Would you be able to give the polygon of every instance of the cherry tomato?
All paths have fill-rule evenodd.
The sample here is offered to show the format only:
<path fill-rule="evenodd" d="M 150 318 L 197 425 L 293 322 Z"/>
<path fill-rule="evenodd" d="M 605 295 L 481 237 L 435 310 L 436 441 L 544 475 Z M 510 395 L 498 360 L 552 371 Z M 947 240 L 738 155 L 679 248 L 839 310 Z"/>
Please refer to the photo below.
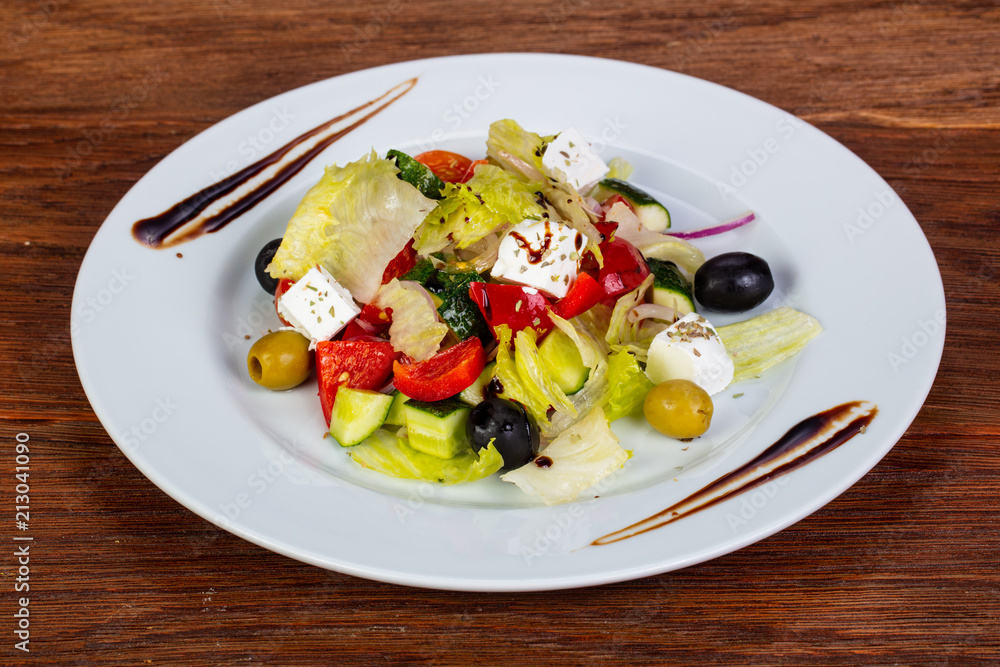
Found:
<path fill-rule="evenodd" d="M 316 347 L 316 364 L 320 401 L 328 425 L 337 391 L 342 385 L 358 389 L 378 390 L 386 384 L 392 371 L 397 354 L 388 341 L 353 340 L 351 341 L 320 341 Z"/>
<path fill-rule="evenodd" d="M 403 394 L 419 401 L 438 401 L 455 395 L 468 387 L 479 377 L 485 366 L 485 354 L 481 341 L 476 337 L 470 337 L 459 344 L 442 351 L 424 361 L 407 364 L 403 364 L 397 361 L 393 362 L 394 385 Z"/>
<path fill-rule="evenodd" d="M 479 307 L 494 337 L 496 336 L 495 327 L 503 323 L 509 326 L 513 335 L 528 326 L 537 330 L 540 336 L 552 329 L 553 325 L 548 315 L 550 305 L 548 300 L 537 290 L 528 291 L 517 285 L 470 282 L 469 287 L 470 297 Z"/>
<path fill-rule="evenodd" d="M 362 340 L 380 336 L 388 329 L 392 322 L 391 309 L 383 310 L 372 304 L 367 304 L 362 309 L 359 315 L 347 324 L 340 340 Z"/>
<path fill-rule="evenodd" d="M 415 155 L 414 159 L 427 167 L 443 181 L 451 183 L 461 183 L 471 177 L 470 168 L 472 160 L 456 153 L 442 150 L 432 150 Z"/>
<path fill-rule="evenodd" d="M 483 164 L 488 164 L 488 159 L 479 159 L 471 162 L 463 178 L 460 182 L 466 182 L 471 179 L 474 174 L 477 167 Z"/>
<path fill-rule="evenodd" d="M 274 293 L 275 310 L 278 315 L 280 321 L 286 326 L 292 326 L 289 322 L 283 318 L 277 308 L 278 302 L 281 297 L 296 281 L 288 278 L 283 278 L 279 280 Z"/>

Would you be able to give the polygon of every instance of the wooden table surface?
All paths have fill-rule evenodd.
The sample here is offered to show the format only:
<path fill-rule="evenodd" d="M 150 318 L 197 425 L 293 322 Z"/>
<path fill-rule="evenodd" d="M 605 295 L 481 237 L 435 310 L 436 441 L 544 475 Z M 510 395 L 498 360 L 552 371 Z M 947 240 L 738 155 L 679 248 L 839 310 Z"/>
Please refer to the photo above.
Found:
<path fill-rule="evenodd" d="M 0 575 L 0 664 L 597 664 L 830 664 L 957 665 L 1000 664 L 1000 462 L 997 448 L 1000 242 L 1000 8 L 994 0 L 764 0 L 601 2 L 593 0 L 465 2 L 381 0 L 353 8 L 325 1 L 194 0 L 24 0 L 0 5 L 0 190 L 3 311 L 0 341 L 0 498 L 5 504 Z M 948 299 L 948 337 L 936 384 L 906 435 L 874 470 L 822 510 L 757 545 L 682 571 L 603 587 L 532 594 L 474 594 L 413 589 L 353 578 L 276 555 L 215 527 L 166 496 L 125 460 L 93 413 L 77 377 L 70 347 L 69 321 L 74 280 L 88 244 L 113 206 L 145 172 L 191 136 L 247 106 L 303 84 L 377 65 L 429 56 L 506 51 L 549 51 L 615 58 L 679 71 L 736 89 L 798 115 L 850 148 L 893 185 L 914 214 L 935 251 Z M 28 433 L 31 447 L 30 654 L 16 648 L 19 601 L 14 515 L 16 437 Z"/>

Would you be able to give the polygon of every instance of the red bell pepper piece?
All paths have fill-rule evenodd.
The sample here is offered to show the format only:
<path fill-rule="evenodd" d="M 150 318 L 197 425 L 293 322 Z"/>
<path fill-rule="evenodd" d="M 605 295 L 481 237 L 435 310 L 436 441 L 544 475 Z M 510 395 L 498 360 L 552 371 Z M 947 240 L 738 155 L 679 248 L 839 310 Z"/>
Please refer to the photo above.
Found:
<path fill-rule="evenodd" d="M 604 289 L 606 296 L 602 301 L 608 305 L 613 306 L 617 298 L 639 286 L 650 273 L 648 266 L 639 250 L 626 240 L 617 237 L 609 241 L 602 242 L 599 246 L 603 257 L 603 265 L 598 272 L 597 280 Z"/>
<path fill-rule="evenodd" d="M 552 307 L 553 312 L 564 319 L 570 319 L 585 312 L 605 298 L 606 294 L 604 287 L 588 273 L 580 273 L 570 288 L 567 294 Z"/>
<path fill-rule="evenodd" d="M 550 304 L 547 298 L 536 290 L 529 291 L 517 285 L 470 282 L 469 287 L 470 298 L 478 305 L 491 332 L 496 337 L 495 327 L 503 323 L 509 326 L 513 335 L 528 326 L 538 330 L 540 337 L 552 329 L 553 325 L 548 315 Z"/>
<path fill-rule="evenodd" d="M 395 387 L 406 396 L 421 401 L 438 401 L 455 395 L 468 387 L 479 377 L 485 366 L 485 354 L 481 341 L 474 336 L 454 346 L 446 349 L 423 361 L 407 364 L 394 361 L 393 366 Z"/>
<path fill-rule="evenodd" d="M 316 347 L 316 365 L 320 400 L 324 416 L 328 425 L 337 391 L 342 386 L 360 389 L 375 390 L 381 389 L 387 382 L 392 371 L 394 361 L 397 355 L 388 341 L 320 341 Z"/>
<path fill-rule="evenodd" d="M 389 282 L 394 278 L 400 278 L 414 268 L 416 262 L 417 254 L 414 248 L 414 239 L 411 238 L 407 244 L 385 268 L 381 283 L 385 284 Z"/>

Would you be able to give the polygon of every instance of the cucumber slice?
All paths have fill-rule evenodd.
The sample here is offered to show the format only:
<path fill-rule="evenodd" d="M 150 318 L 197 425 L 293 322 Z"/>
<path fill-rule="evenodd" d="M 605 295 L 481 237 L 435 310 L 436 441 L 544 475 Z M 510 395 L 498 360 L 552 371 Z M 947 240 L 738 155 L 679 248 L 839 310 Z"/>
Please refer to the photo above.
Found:
<path fill-rule="evenodd" d="M 491 361 L 486 366 L 478 378 L 468 387 L 459 394 L 458 398 L 469 405 L 474 406 L 485 400 L 485 391 L 486 387 L 494 377 L 495 361 Z"/>
<path fill-rule="evenodd" d="M 567 395 L 571 395 L 582 389 L 589 376 L 590 368 L 584 365 L 580 352 L 575 343 L 569 336 L 559 329 L 554 329 L 546 337 L 538 347 L 538 354 L 544 368 L 563 392 Z"/>
<path fill-rule="evenodd" d="M 646 192 L 623 180 L 615 178 L 607 178 L 600 182 L 592 195 L 599 201 L 603 201 L 615 193 L 621 196 L 634 208 L 641 223 L 645 228 L 658 232 L 662 232 L 671 227 L 670 213 L 667 208 Z"/>
<path fill-rule="evenodd" d="M 345 448 L 359 444 L 378 429 L 385 421 L 393 401 L 393 396 L 374 391 L 342 387 L 337 392 L 331 416 L 330 434 Z"/>
<path fill-rule="evenodd" d="M 695 311 L 692 287 L 676 264 L 672 262 L 654 259 L 647 259 L 647 263 L 654 277 L 652 301 L 656 304 L 672 308 L 678 317 Z"/>
<path fill-rule="evenodd" d="M 471 448 L 466 432 L 466 424 L 471 408 L 457 399 L 452 398 L 441 401 L 427 402 L 411 400 L 403 405 L 409 444 L 412 448 L 427 454 L 444 459 L 449 459 Z"/>
<path fill-rule="evenodd" d="M 393 396 L 393 400 L 387 416 L 385 420 L 385 424 L 395 426 L 405 426 L 405 415 L 403 409 L 404 404 L 411 399 L 400 392 L 396 392 Z"/>
<path fill-rule="evenodd" d="M 427 198 L 438 200 L 443 198 L 441 191 L 445 186 L 443 182 L 427 167 L 408 155 L 397 150 L 393 149 L 388 151 L 386 155 L 387 159 L 394 161 L 399 171 L 398 178 L 414 186 Z"/>

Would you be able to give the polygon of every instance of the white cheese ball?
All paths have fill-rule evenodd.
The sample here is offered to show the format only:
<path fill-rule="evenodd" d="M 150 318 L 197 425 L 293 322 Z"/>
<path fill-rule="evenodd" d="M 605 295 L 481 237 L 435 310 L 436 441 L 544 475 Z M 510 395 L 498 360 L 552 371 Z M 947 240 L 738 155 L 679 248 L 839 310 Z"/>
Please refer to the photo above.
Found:
<path fill-rule="evenodd" d="M 724 390 L 732 381 L 734 374 L 734 365 L 715 329 L 708 320 L 696 313 L 689 313 L 654 338 L 649 347 L 646 374 L 655 385 L 673 379 L 682 379 L 691 381 L 703 388 L 711 396 Z"/>

